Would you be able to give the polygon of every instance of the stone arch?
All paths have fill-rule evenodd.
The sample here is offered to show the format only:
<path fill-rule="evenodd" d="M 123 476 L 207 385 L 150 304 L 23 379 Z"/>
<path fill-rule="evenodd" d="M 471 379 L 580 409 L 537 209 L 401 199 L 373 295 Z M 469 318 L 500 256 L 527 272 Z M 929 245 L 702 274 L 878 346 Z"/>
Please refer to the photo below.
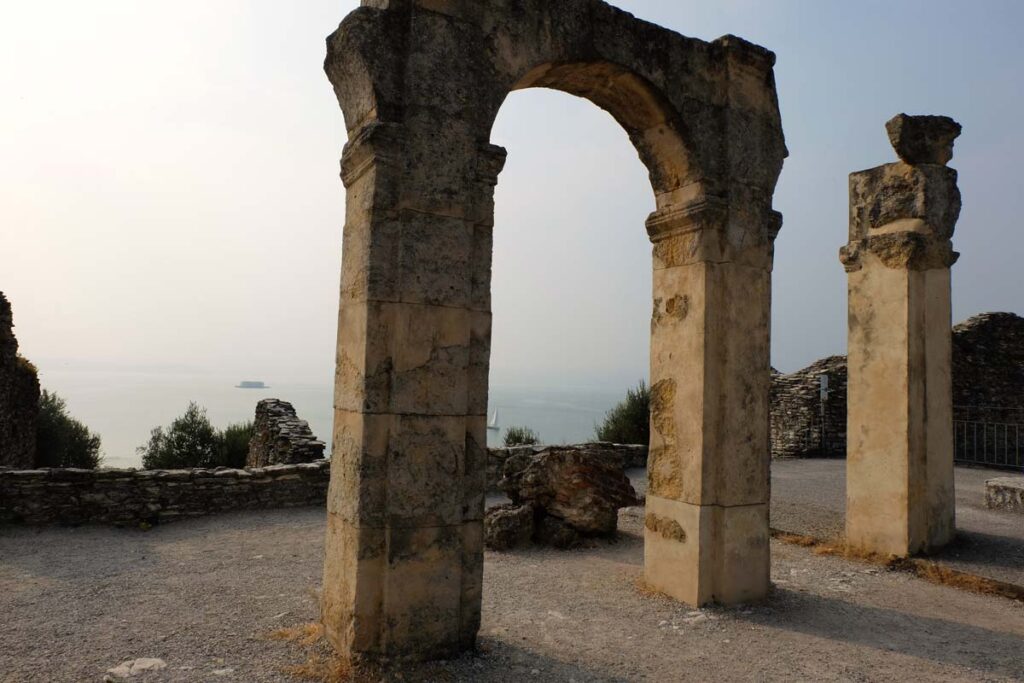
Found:
<path fill-rule="evenodd" d="M 786 153 L 774 85 L 772 53 L 729 35 L 708 44 L 647 23 L 596 0 L 366 0 L 329 39 L 325 67 L 343 110 L 349 137 L 341 164 L 347 194 L 336 378 L 334 444 L 322 610 L 328 635 L 341 652 L 354 656 L 436 658 L 473 646 L 480 619 L 487 391 L 491 323 L 490 290 L 494 187 L 507 153 L 489 142 L 491 126 L 509 91 L 547 86 L 589 99 L 611 113 L 625 129 L 650 173 L 657 209 L 646 222 L 653 245 L 652 434 L 644 573 L 653 586 L 693 605 L 759 599 L 768 589 L 768 429 L 770 270 L 781 216 L 772 209 L 772 194 Z"/>

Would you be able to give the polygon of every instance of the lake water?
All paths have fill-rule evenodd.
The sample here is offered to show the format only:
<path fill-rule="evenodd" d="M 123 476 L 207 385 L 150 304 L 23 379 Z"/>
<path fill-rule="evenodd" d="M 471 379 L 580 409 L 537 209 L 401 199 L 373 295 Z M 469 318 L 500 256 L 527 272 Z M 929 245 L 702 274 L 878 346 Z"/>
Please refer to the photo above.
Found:
<path fill-rule="evenodd" d="M 147 441 L 152 428 L 169 423 L 184 412 L 191 400 L 207 409 L 209 417 L 216 427 L 252 419 L 257 401 L 263 398 L 277 398 L 291 402 L 301 418 L 308 421 L 315 435 L 331 446 L 333 387 L 329 384 L 278 383 L 260 390 L 234 388 L 241 378 L 212 377 L 208 375 L 193 375 L 84 371 L 50 371 L 40 377 L 44 387 L 58 393 L 67 401 L 71 414 L 102 437 L 105 467 L 139 467 L 141 461 L 135 449 Z M 557 388 L 492 386 L 489 415 L 497 408 L 501 431 L 488 431 L 489 446 L 500 445 L 505 429 L 512 425 L 527 426 L 538 432 L 544 444 L 575 443 L 593 439 L 595 425 L 625 394 L 625 387 L 620 391 L 582 387 L 561 387 Z"/>

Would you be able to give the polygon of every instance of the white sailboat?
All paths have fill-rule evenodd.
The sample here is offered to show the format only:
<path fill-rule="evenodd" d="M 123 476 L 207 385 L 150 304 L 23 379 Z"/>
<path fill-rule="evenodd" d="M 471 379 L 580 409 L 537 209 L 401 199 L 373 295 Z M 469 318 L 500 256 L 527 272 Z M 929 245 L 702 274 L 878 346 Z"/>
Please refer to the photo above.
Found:
<path fill-rule="evenodd" d="M 490 421 L 487 426 L 487 430 L 496 431 L 500 430 L 500 427 L 498 423 L 498 412 L 497 407 L 494 412 Z"/>

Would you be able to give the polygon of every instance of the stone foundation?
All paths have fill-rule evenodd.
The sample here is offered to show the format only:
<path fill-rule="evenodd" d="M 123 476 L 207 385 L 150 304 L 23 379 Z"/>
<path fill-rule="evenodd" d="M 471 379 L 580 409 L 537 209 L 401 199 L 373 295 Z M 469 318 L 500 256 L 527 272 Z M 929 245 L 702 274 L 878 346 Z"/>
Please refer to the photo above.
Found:
<path fill-rule="evenodd" d="M 158 470 L 146 471 L 111 469 L 92 470 L 70 469 L 16 470 L 0 469 L 0 523 L 51 524 L 106 524 L 133 526 L 143 523 L 154 524 L 224 512 L 324 505 L 329 482 L 330 460 L 319 463 L 277 466 L 242 470 L 226 469 Z"/>
<path fill-rule="evenodd" d="M 1024 478 L 1018 477 L 1004 477 L 986 481 L 986 504 L 988 508 L 1024 514 Z"/>

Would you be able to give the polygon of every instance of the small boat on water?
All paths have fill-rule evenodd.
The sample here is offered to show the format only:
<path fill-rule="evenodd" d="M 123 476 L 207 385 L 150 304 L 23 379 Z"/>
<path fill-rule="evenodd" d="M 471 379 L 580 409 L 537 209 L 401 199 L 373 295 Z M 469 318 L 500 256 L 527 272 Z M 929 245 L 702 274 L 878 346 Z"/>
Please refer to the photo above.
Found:
<path fill-rule="evenodd" d="M 498 423 L 498 412 L 496 408 L 491 419 L 487 426 L 487 429 L 493 431 L 499 431 L 500 427 Z"/>
<path fill-rule="evenodd" d="M 262 381 L 257 381 L 245 380 L 240 382 L 240 384 L 236 385 L 236 388 L 245 389 L 263 389 L 270 388 Z"/>

